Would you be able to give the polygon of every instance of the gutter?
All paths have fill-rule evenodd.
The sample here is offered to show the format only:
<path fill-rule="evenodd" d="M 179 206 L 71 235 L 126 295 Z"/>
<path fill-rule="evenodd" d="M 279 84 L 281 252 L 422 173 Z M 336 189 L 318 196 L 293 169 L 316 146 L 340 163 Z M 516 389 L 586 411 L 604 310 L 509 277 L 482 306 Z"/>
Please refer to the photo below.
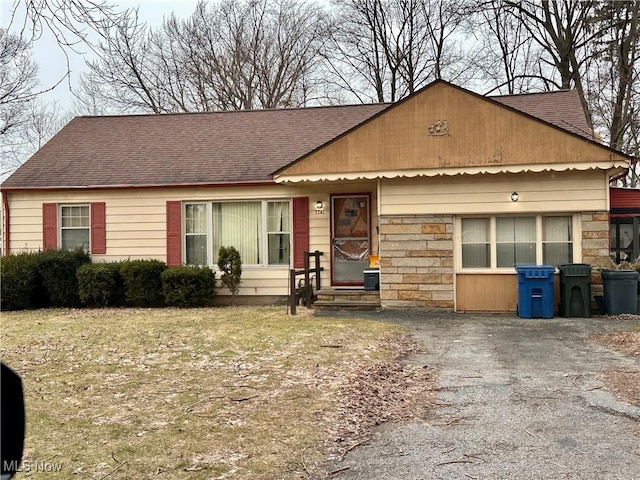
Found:
<path fill-rule="evenodd" d="M 622 172 L 615 176 L 610 178 L 608 182 L 615 182 L 621 178 L 622 178 L 627 175 L 630 169 L 634 167 L 634 165 L 638 163 L 640 159 L 636 158 L 631 158 L 629 162 L 629 167 L 625 168 Z"/>

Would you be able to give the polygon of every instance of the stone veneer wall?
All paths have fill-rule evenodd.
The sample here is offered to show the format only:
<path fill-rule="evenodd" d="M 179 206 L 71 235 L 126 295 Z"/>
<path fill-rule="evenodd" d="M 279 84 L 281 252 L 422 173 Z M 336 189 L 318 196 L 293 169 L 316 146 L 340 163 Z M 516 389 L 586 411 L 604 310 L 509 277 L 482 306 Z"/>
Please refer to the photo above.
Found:
<path fill-rule="evenodd" d="M 581 241 L 582 251 L 582 262 L 593 265 L 591 267 L 601 266 L 610 264 L 610 248 L 609 233 L 610 225 L 608 212 L 583 212 L 581 217 L 582 227 L 582 237 Z M 591 279 L 592 283 L 592 297 L 598 295 L 603 295 L 602 279 L 599 271 L 595 271 L 592 267 L 592 275 Z M 593 313 L 597 313 L 596 309 Z"/>
<path fill-rule="evenodd" d="M 454 307 L 454 278 L 453 255 L 454 250 L 453 231 L 453 215 L 404 215 L 402 216 L 384 216 L 380 218 L 380 297 L 382 307 L 411 308 L 452 311 Z"/>

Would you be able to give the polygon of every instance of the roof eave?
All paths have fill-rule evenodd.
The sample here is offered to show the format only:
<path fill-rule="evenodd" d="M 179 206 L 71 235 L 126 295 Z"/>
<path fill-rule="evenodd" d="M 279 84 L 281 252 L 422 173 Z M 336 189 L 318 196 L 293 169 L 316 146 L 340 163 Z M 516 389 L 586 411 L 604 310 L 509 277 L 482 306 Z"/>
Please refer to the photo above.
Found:
<path fill-rule="evenodd" d="M 365 180 L 424 177 L 468 175 L 510 173 L 538 173 L 548 171 L 555 171 L 559 172 L 572 170 L 579 171 L 593 170 L 598 169 L 615 173 L 627 167 L 627 162 L 623 160 L 582 163 L 510 165 L 496 166 L 479 166 L 459 168 L 420 169 L 358 172 L 338 172 L 308 175 L 274 175 L 274 181 L 279 184 L 288 183 L 307 183 L 341 181 Z"/>

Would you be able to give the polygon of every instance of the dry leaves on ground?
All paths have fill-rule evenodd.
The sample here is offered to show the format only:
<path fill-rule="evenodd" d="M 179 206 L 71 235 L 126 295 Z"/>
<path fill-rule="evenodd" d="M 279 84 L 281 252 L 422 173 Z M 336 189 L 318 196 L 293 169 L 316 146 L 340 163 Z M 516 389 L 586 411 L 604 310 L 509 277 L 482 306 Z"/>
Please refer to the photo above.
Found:
<path fill-rule="evenodd" d="M 640 331 L 633 332 L 626 332 L 607 334 L 598 337 L 598 340 L 603 344 L 613 349 L 632 356 L 640 357 Z"/>
<path fill-rule="evenodd" d="M 606 381 L 608 386 L 613 393 L 627 402 L 640 407 L 640 370 L 620 369 L 611 371 L 607 374 Z M 598 336 L 596 340 L 612 349 L 637 358 L 640 357 L 640 331 L 632 331 L 607 334 Z"/>
<path fill-rule="evenodd" d="M 606 378 L 607 383 L 612 392 L 629 403 L 634 405 L 640 407 L 640 371 L 614 370 L 609 372 Z"/>
<path fill-rule="evenodd" d="M 389 421 L 400 421 L 424 417 L 433 399 L 433 394 L 436 377 L 435 371 L 429 367 L 403 364 L 401 358 L 410 354 L 420 352 L 423 346 L 411 336 L 404 334 L 393 334 L 386 337 L 383 348 L 397 353 L 397 358 L 389 360 L 374 360 L 353 365 L 344 378 L 339 390 L 340 406 L 332 415 L 328 448 L 333 459 L 342 459 L 345 454 L 357 446 L 367 442 L 371 436 L 373 427 Z"/>

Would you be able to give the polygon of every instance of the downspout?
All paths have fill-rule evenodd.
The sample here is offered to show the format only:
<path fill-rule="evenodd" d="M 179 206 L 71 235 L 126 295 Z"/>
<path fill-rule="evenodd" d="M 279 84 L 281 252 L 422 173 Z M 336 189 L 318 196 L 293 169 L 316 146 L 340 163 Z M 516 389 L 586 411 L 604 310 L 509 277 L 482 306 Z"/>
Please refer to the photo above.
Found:
<path fill-rule="evenodd" d="M 4 226 L 3 249 L 3 255 L 7 255 L 9 253 L 10 237 L 10 212 L 9 207 L 8 196 L 7 192 L 3 190 L 2 193 L 2 197 L 4 212 Z"/>
<path fill-rule="evenodd" d="M 381 180 L 378 176 L 377 185 L 376 199 L 377 203 L 377 223 L 376 227 L 377 249 L 377 255 L 380 256 L 380 234 L 381 202 Z"/>
<path fill-rule="evenodd" d="M 627 175 L 630 169 L 634 168 L 637 163 L 638 163 L 640 159 L 636 158 L 632 158 L 629 162 L 629 167 L 625 168 L 623 171 L 609 179 L 609 184 L 610 184 L 617 181 Z"/>
<path fill-rule="evenodd" d="M 610 202 L 611 180 L 605 170 L 605 193 L 606 209 L 607 215 L 609 218 L 609 223 L 610 221 L 610 213 L 611 207 Z"/>

